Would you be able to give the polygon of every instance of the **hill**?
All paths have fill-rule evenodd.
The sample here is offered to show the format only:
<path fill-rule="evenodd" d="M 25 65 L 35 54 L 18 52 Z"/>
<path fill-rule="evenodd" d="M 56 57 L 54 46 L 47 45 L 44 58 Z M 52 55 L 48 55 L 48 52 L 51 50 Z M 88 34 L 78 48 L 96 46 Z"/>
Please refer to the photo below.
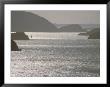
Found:
<path fill-rule="evenodd" d="M 12 11 L 11 14 L 11 30 L 12 28 L 11 32 L 57 32 L 57 30 L 56 26 L 44 18 L 40 16 L 36 15 L 38 14 L 29 13 L 31 12 L 19 11 Z"/>
<path fill-rule="evenodd" d="M 68 24 L 65 26 L 64 26 L 57 28 L 56 25 L 53 24 L 49 21 L 43 17 L 40 16 L 36 14 L 30 12 L 20 11 L 12 11 L 11 14 L 11 30 L 12 28 L 11 32 L 83 32 L 84 30 L 80 25 L 76 24 Z"/>
<path fill-rule="evenodd" d="M 59 30 L 59 31 L 68 32 L 84 32 L 86 30 L 83 30 L 81 26 L 77 24 L 69 24 L 69 25 L 61 27 Z"/>

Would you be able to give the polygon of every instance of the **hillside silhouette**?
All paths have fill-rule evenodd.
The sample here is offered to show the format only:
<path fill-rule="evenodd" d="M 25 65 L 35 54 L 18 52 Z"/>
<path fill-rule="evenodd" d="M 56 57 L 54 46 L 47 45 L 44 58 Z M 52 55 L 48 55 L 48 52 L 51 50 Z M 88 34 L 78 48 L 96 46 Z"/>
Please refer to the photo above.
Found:
<path fill-rule="evenodd" d="M 69 24 L 69 25 L 61 27 L 59 30 L 65 32 L 84 32 L 86 30 L 82 29 L 82 27 L 78 24 Z"/>
<path fill-rule="evenodd" d="M 56 32 L 57 30 L 56 26 L 44 18 L 32 13 L 23 11 L 12 11 L 11 14 L 11 31 L 14 32 Z"/>

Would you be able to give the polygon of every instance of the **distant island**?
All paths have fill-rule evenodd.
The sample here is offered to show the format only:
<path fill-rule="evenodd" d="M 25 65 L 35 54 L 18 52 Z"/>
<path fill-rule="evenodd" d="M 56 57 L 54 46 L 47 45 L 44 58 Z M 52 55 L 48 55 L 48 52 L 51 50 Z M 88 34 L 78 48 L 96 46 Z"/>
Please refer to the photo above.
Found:
<path fill-rule="evenodd" d="M 84 28 L 83 30 L 82 27 L 78 24 L 70 24 L 66 26 L 64 26 L 60 28 L 59 29 L 60 33 L 61 31 L 64 32 L 85 32 Z"/>
<path fill-rule="evenodd" d="M 89 36 L 88 39 L 100 39 L 100 28 L 94 28 L 96 29 L 92 29 L 92 30 L 85 33 L 81 33 L 78 35 L 84 35 Z"/>

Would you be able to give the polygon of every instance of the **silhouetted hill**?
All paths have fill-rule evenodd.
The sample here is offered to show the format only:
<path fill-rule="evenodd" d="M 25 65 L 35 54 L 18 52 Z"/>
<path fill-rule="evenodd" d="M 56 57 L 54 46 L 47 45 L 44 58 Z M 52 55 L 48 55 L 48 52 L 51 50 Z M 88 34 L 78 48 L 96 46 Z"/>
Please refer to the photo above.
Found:
<path fill-rule="evenodd" d="M 29 40 L 28 36 L 23 32 L 17 32 L 15 33 L 11 33 L 11 39 L 14 40 Z"/>
<path fill-rule="evenodd" d="M 32 13 L 23 11 L 12 11 L 11 14 L 11 30 L 12 28 L 11 32 L 57 32 L 57 29 L 55 25 L 54 25 L 50 22 L 44 18 Z"/>
<path fill-rule="evenodd" d="M 11 51 L 20 51 L 20 50 L 17 45 L 15 41 L 11 40 Z"/>
<path fill-rule="evenodd" d="M 94 28 L 96 29 L 92 29 L 92 30 L 85 33 L 81 33 L 78 35 L 85 35 L 89 36 L 88 39 L 100 39 L 100 29 L 98 28 Z"/>
<path fill-rule="evenodd" d="M 60 31 L 67 32 L 82 32 L 86 31 L 82 29 L 80 25 L 76 24 L 69 24 L 71 25 L 64 26 L 59 29 Z"/>
<path fill-rule="evenodd" d="M 87 31 L 91 31 L 91 30 L 96 28 L 100 28 L 100 24 L 80 24 L 80 25 L 83 29 Z"/>

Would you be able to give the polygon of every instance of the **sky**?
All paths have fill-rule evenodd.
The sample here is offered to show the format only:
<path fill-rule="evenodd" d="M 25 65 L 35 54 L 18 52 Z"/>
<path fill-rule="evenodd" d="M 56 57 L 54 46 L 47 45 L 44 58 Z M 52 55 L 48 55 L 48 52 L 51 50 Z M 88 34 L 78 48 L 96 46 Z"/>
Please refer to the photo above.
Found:
<path fill-rule="evenodd" d="M 43 11 L 39 10 L 40 11 L 36 10 L 38 11 L 34 10 L 29 10 L 31 11 L 27 11 L 33 13 L 45 18 L 46 19 L 55 24 L 100 24 L 100 11 L 96 10 L 90 10 L 92 11 L 88 10 L 72 10 L 74 11 L 70 10 L 53 10 L 55 11 L 51 10 L 41 10 Z"/>

